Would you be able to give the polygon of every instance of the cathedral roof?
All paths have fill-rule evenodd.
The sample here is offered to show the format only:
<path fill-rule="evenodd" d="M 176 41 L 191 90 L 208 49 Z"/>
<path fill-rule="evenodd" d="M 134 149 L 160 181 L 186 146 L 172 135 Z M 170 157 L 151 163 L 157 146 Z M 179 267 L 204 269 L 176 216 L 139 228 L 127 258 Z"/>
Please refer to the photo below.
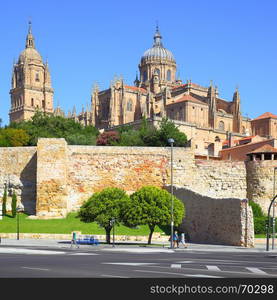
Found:
<path fill-rule="evenodd" d="M 267 112 L 254 119 L 251 121 L 256 120 L 268 118 L 272 118 L 277 119 L 277 115 L 275 115 L 269 112 Z"/>
<path fill-rule="evenodd" d="M 147 90 L 143 88 L 139 87 L 125 85 L 124 87 L 127 89 L 130 89 L 136 91 L 140 91 L 146 93 L 147 93 Z"/>
<path fill-rule="evenodd" d="M 28 33 L 26 39 L 26 43 L 25 48 L 21 53 L 19 57 L 18 63 L 23 63 L 27 60 L 35 60 L 38 62 L 42 62 L 42 58 L 38 51 L 35 48 L 34 38 L 32 34 L 32 29 L 31 22 L 29 22 L 29 26 Z"/>
<path fill-rule="evenodd" d="M 195 98 L 190 95 L 183 95 L 182 97 L 178 99 L 175 102 L 167 104 L 170 105 L 174 104 L 188 101 L 203 105 L 207 105 L 207 104 Z"/>
<path fill-rule="evenodd" d="M 30 60 L 36 60 L 40 62 L 42 62 L 42 58 L 38 51 L 36 49 L 32 48 L 27 48 L 23 50 L 20 55 L 19 58 L 18 62 L 21 63 L 21 62 L 24 63 L 27 59 Z"/>
<path fill-rule="evenodd" d="M 163 59 L 175 62 L 174 56 L 173 56 L 172 52 L 165 48 L 164 49 L 163 45 L 161 41 L 162 37 L 160 34 L 159 29 L 157 26 L 156 31 L 154 37 L 154 42 L 153 47 L 145 51 L 143 55 L 141 60 L 150 59 Z"/>

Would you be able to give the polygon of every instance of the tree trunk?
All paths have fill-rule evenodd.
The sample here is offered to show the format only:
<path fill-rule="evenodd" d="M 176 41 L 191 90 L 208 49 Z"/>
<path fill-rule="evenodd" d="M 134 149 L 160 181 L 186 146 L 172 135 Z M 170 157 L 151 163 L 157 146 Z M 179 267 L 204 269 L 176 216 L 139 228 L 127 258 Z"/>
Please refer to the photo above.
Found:
<path fill-rule="evenodd" d="M 148 245 L 152 244 L 151 243 L 152 237 L 154 231 L 155 225 L 149 225 L 150 232 L 148 240 Z"/>
<path fill-rule="evenodd" d="M 113 228 L 110 227 L 105 227 L 106 235 L 106 241 L 109 245 L 110 243 L 111 234 L 109 233 L 111 233 L 111 229 Z"/>

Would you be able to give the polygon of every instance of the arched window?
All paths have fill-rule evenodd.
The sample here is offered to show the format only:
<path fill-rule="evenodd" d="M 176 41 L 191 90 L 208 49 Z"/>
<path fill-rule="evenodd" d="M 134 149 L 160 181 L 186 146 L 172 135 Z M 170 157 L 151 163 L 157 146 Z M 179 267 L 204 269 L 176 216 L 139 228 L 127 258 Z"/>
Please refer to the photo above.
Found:
<path fill-rule="evenodd" d="M 35 81 L 39 82 L 40 81 L 39 77 L 39 73 L 36 73 L 35 80 Z"/>
<path fill-rule="evenodd" d="M 215 142 L 220 142 L 220 140 L 219 136 L 216 136 L 215 138 Z"/>
<path fill-rule="evenodd" d="M 147 81 L 147 72 L 145 70 L 143 73 L 143 80 L 144 82 Z"/>
<path fill-rule="evenodd" d="M 245 134 L 246 134 L 246 130 L 244 126 L 242 126 L 242 133 Z"/>
<path fill-rule="evenodd" d="M 156 72 L 160 78 L 160 69 L 156 68 L 154 71 L 154 75 Z"/>
<path fill-rule="evenodd" d="M 167 81 L 171 81 L 171 70 L 167 70 Z"/>
<path fill-rule="evenodd" d="M 223 121 L 220 121 L 218 127 L 218 129 L 224 131 L 225 129 L 225 125 Z"/>
<path fill-rule="evenodd" d="M 34 106 L 34 100 L 35 99 L 31 98 L 31 106 Z"/>
<path fill-rule="evenodd" d="M 133 111 L 132 105 L 132 101 L 130 98 L 127 103 L 127 111 Z"/>

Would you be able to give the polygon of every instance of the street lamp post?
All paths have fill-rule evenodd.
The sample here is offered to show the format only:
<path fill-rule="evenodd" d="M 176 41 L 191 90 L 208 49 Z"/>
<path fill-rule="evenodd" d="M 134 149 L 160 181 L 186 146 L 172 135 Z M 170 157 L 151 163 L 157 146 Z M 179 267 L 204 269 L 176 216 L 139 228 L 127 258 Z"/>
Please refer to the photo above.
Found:
<path fill-rule="evenodd" d="M 113 232 L 113 247 L 115 247 L 115 218 L 112 218 L 110 221 L 110 225 L 112 226 Z"/>
<path fill-rule="evenodd" d="M 17 213 L 17 240 L 19 240 L 19 235 L 20 231 L 19 226 L 19 213 L 23 211 L 23 206 L 20 204 L 19 204 L 16 209 Z"/>
<path fill-rule="evenodd" d="M 273 204 L 272 224 L 272 251 L 274 248 L 275 232 L 275 201 Z M 277 167 L 274 167 L 274 176 L 273 191 L 273 197 L 275 197 L 275 192 L 276 194 L 275 187 L 275 182 Z"/>
<path fill-rule="evenodd" d="M 169 140 L 168 138 L 168 142 L 171 146 L 171 240 L 170 238 L 171 243 L 170 248 L 174 249 L 173 248 L 173 234 L 174 226 L 173 209 L 173 149 L 174 139 L 170 138 Z"/>

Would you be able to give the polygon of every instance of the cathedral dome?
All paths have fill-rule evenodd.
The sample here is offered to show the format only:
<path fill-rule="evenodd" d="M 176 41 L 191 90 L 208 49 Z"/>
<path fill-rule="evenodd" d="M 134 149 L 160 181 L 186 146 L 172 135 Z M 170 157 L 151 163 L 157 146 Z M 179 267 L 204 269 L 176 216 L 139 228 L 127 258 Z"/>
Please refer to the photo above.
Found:
<path fill-rule="evenodd" d="M 29 26 L 28 33 L 26 39 L 25 49 L 22 51 L 19 57 L 18 63 L 23 63 L 27 60 L 35 60 L 40 63 L 42 63 L 42 58 L 38 51 L 35 48 L 34 38 L 32 34 L 31 22 L 29 22 Z"/>
<path fill-rule="evenodd" d="M 173 55 L 172 52 L 165 48 L 163 46 L 161 41 L 162 37 L 159 32 L 159 31 L 158 27 L 154 36 L 154 43 L 153 47 L 145 51 L 142 57 L 142 61 L 150 59 L 156 59 L 161 60 L 159 59 L 167 60 L 171 61 L 175 63 L 175 60 Z"/>
<path fill-rule="evenodd" d="M 34 48 L 25 48 L 21 53 L 19 57 L 19 59 L 18 63 L 23 63 L 27 60 L 38 60 L 36 61 L 42 62 L 42 58 L 38 51 Z"/>

